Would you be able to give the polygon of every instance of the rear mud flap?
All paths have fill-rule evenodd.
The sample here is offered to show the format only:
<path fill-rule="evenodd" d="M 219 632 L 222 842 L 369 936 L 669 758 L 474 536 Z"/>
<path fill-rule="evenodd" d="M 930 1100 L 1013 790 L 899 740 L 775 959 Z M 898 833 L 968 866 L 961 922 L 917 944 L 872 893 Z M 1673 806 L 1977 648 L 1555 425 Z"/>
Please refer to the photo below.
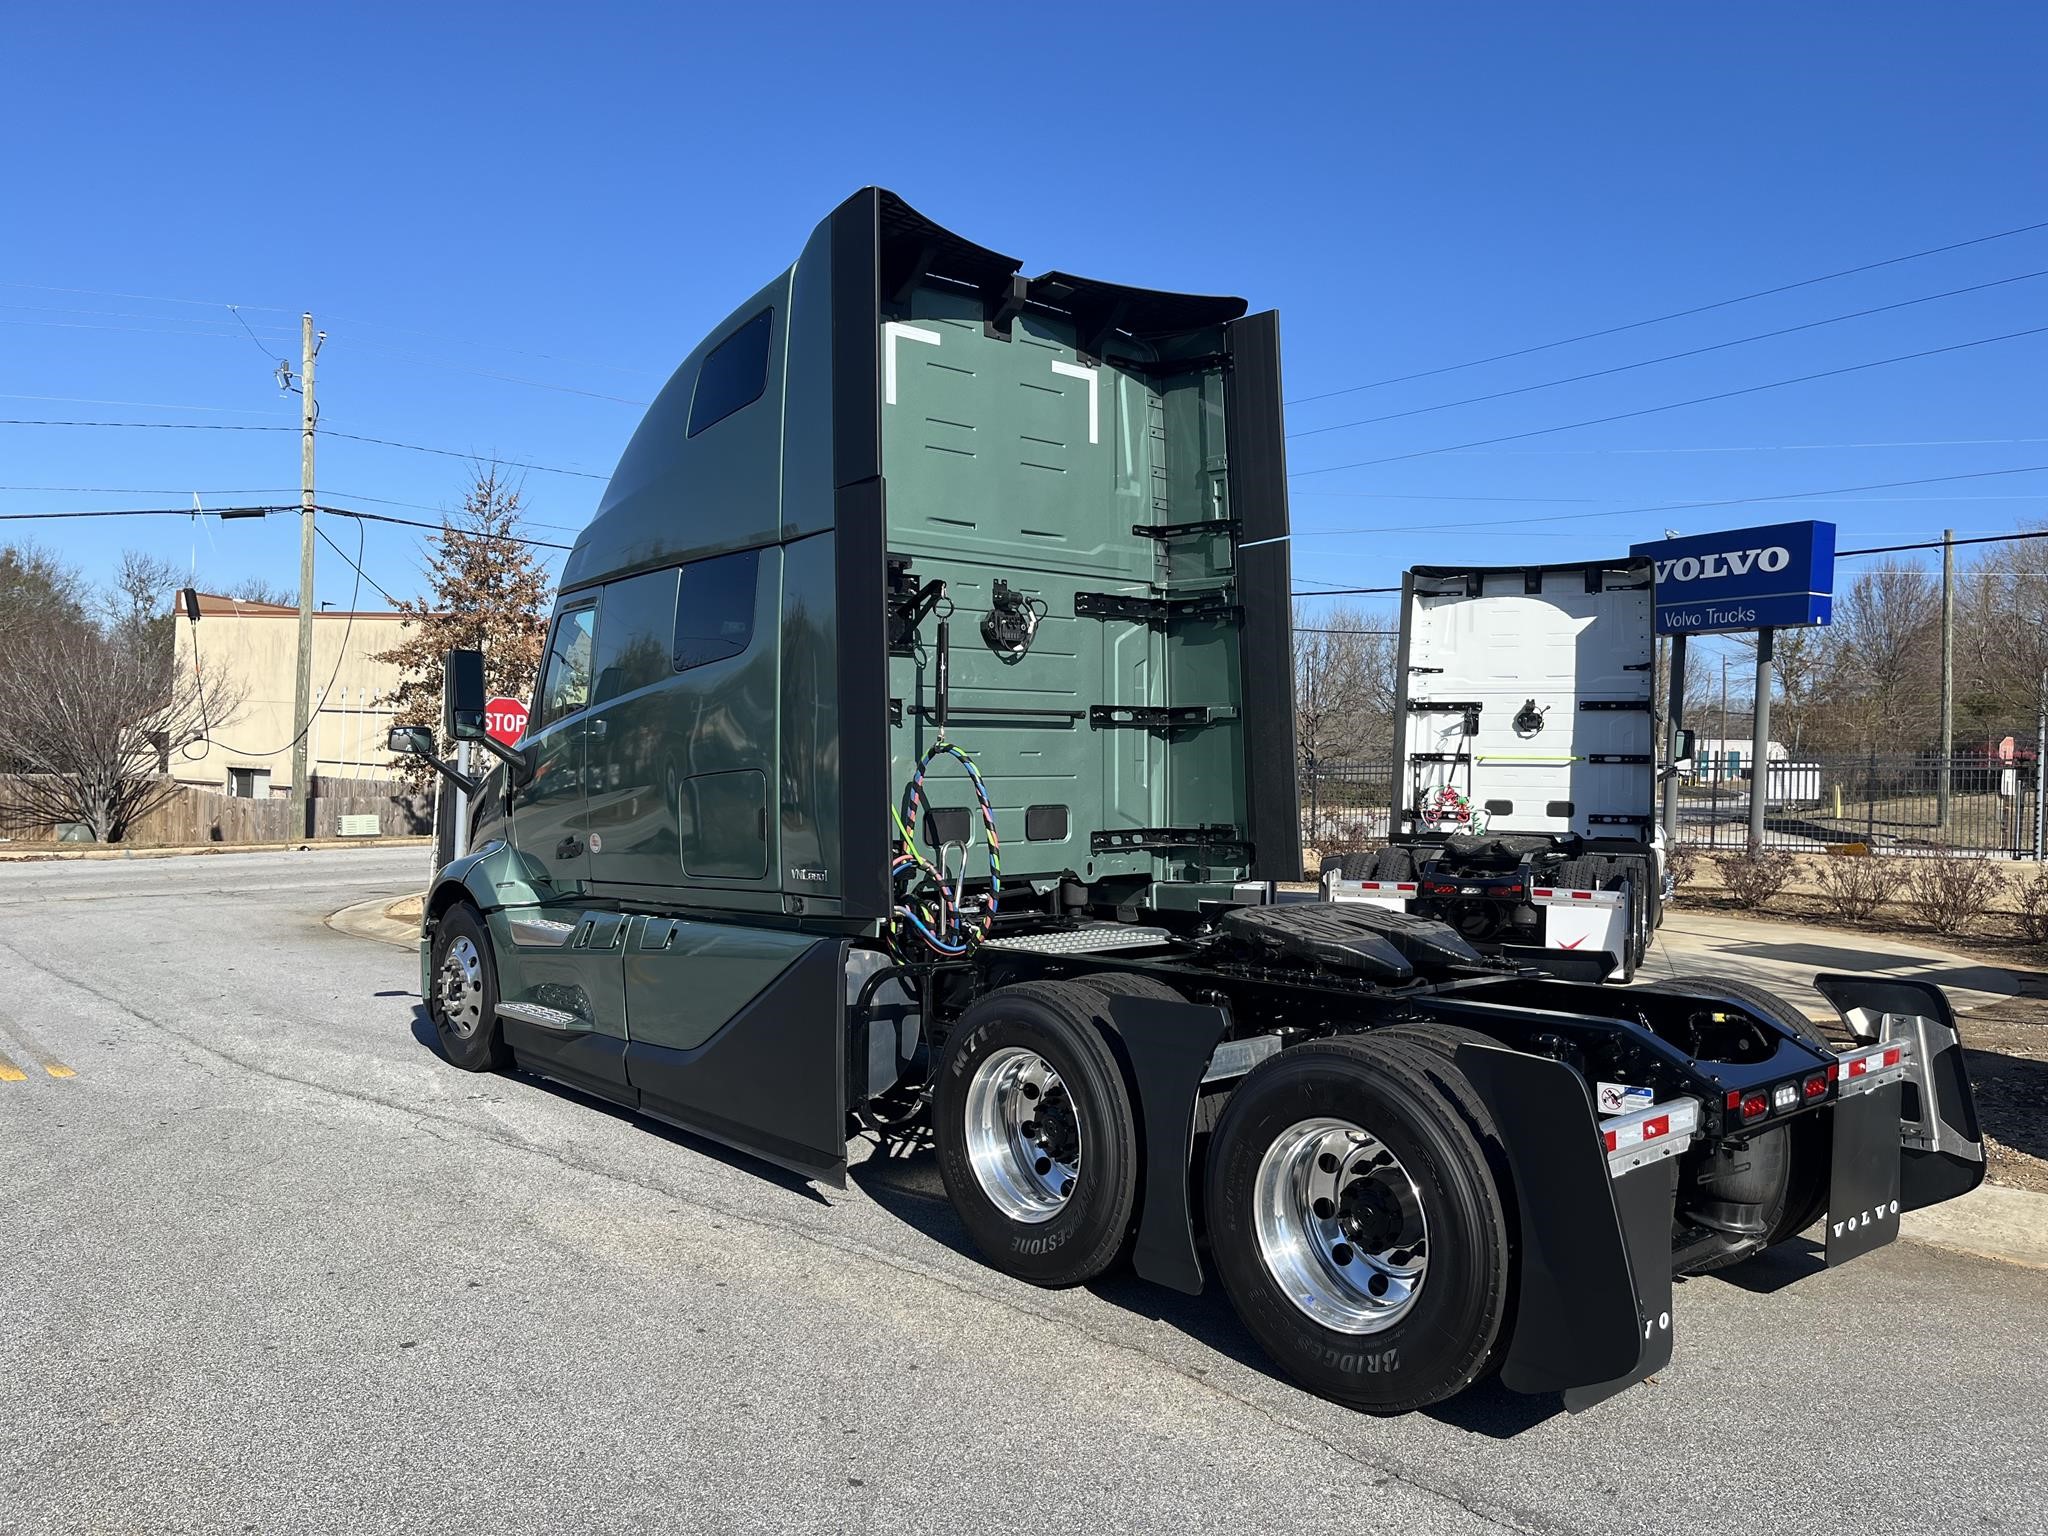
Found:
<path fill-rule="evenodd" d="M 1561 980 L 1596 983 L 1603 982 L 1618 971 L 1620 961 L 1614 954 L 1604 951 L 1570 950 L 1537 946 L 1504 944 L 1497 947 L 1501 958 L 1532 967 Z"/>
<path fill-rule="evenodd" d="M 1899 1150 L 1899 1116 L 1904 1084 L 1897 1082 L 1840 1101 L 1833 1109 L 1832 1170 L 1826 1225 L 1826 1263 L 1833 1267 L 1889 1243 L 1898 1235 L 1902 1162 Z"/>
<path fill-rule="evenodd" d="M 1195 1108 L 1205 1072 L 1229 1022 L 1221 1009 L 1163 999 L 1116 995 L 1109 998 L 1109 1021 L 1133 1090 L 1144 1159 L 1132 1263 L 1138 1276 L 1189 1295 L 1199 1295 L 1205 1285 L 1193 1230 L 1190 1169 Z"/>
<path fill-rule="evenodd" d="M 1672 1352 L 1672 1227 L 1678 1161 L 1666 1156 L 1613 1178 L 1586 1083 L 1560 1061 L 1470 1043 L 1459 1047 L 1455 1062 L 1482 1097 L 1501 1136 L 1514 1182 L 1520 1240 L 1519 1280 L 1510 1321 L 1513 1330 L 1500 1372 L 1503 1384 L 1521 1394 L 1563 1393 L 1565 1408 L 1579 1412 L 1668 1365 Z"/>
<path fill-rule="evenodd" d="M 1913 1069 L 1896 1101 L 1899 1118 L 1896 1134 L 1902 1161 L 1896 1193 L 1901 1211 L 1917 1210 L 1968 1193 L 1982 1183 L 1987 1173 L 1981 1129 L 1954 1015 L 1943 992 L 1931 982 L 1825 973 L 1813 983 L 1859 1038 L 1871 1041 L 1900 1039 L 1911 1042 Z M 1830 1236 L 1832 1240 L 1834 1208 L 1831 1204 Z"/>

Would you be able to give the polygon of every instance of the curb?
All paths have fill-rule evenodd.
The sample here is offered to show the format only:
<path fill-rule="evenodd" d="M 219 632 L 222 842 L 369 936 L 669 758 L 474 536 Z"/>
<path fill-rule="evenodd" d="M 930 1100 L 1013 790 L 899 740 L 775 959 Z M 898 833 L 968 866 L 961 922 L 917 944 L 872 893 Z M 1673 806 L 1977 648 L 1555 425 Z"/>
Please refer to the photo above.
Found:
<path fill-rule="evenodd" d="M 398 919 L 390 916 L 388 909 L 398 903 L 386 897 L 379 897 L 350 905 L 332 913 L 324 920 L 328 927 L 345 936 L 378 942 L 409 950 L 417 950 L 419 942 L 419 922 L 417 918 Z"/>
<path fill-rule="evenodd" d="M 424 836 L 252 844 L 149 847 L 122 845 L 0 845 L 0 863 L 154 859 L 260 853 L 299 852 L 315 853 L 340 849 L 371 848 L 427 848 L 433 845 L 432 837 Z"/>
<path fill-rule="evenodd" d="M 1900 1223 L 1902 1237 L 2029 1268 L 2048 1269 L 2048 1195 L 1999 1185 L 1986 1184 L 1960 1198 L 1902 1216 Z"/>

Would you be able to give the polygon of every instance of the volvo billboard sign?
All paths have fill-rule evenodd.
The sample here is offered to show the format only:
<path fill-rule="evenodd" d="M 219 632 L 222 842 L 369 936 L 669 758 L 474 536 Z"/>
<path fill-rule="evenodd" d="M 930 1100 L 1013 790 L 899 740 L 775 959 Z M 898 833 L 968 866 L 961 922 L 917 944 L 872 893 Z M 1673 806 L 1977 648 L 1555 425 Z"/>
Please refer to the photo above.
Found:
<path fill-rule="evenodd" d="M 1835 527 L 1831 523 L 1808 521 L 1635 544 L 1630 555 L 1653 565 L 1656 633 L 1681 635 L 1825 625 L 1831 621 Z"/>

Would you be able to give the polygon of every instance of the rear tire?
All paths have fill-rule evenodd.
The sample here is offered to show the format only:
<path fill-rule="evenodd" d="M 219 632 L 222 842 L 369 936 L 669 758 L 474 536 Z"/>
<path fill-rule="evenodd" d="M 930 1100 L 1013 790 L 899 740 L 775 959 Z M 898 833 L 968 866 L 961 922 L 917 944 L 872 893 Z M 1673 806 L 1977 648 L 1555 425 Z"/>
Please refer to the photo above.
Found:
<path fill-rule="evenodd" d="M 493 952 L 485 920 L 471 907 L 460 903 L 448 909 L 436 923 L 430 968 L 431 992 L 426 1002 L 444 1055 L 453 1064 L 473 1073 L 506 1069 L 512 1062 L 496 1013 L 498 993 Z"/>
<path fill-rule="evenodd" d="M 1001 987 L 970 1006 L 953 1026 L 938 1074 L 931 1116 L 941 1172 L 950 1201 L 988 1263 L 1007 1274 L 1042 1286 L 1070 1286 L 1087 1281 L 1110 1267 L 1124 1250 L 1132 1228 L 1139 1161 L 1135 1120 L 1124 1077 L 1096 1021 L 1104 995 L 1083 982 L 1033 982 Z"/>
<path fill-rule="evenodd" d="M 1219 1274 L 1239 1317 L 1281 1368 L 1309 1389 L 1351 1406 L 1379 1413 L 1407 1412 L 1447 1398 L 1477 1380 L 1490 1365 L 1508 1304 L 1511 1239 L 1500 1190 L 1467 1113 L 1478 1101 L 1460 1075 L 1422 1044 L 1365 1036 L 1321 1040 L 1293 1048 L 1257 1067 L 1232 1095 L 1212 1144 L 1205 1192 L 1209 1233 Z"/>

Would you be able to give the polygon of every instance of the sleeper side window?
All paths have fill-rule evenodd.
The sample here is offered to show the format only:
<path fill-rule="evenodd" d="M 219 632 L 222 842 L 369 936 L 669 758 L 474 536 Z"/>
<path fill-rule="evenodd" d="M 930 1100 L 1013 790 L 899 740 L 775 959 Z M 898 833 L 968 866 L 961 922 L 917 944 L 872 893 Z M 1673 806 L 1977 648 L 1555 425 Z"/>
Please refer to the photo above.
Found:
<path fill-rule="evenodd" d="M 743 654 L 752 642 L 760 550 L 751 550 L 695 562 L 682 568 L 679 597 L 676 606 L 672 665 L 678 673 Z"/>
<path fill-rule="evenodd" d="M 766 388 L 773 310 L 764 310 L 745 322 L 702 360 L 694 387 L 686 435 L 693 438 L 711 426 L 758 399 Z"/>
<path fill-rule="evenodd" d="M 538 699 L 537 718 L 533 721 L 529 735 L 584 708 L 589 701 L 595 617 L 595 608 L 587 605 L 561 613 L 557 618 L 547 654 Z"/>

